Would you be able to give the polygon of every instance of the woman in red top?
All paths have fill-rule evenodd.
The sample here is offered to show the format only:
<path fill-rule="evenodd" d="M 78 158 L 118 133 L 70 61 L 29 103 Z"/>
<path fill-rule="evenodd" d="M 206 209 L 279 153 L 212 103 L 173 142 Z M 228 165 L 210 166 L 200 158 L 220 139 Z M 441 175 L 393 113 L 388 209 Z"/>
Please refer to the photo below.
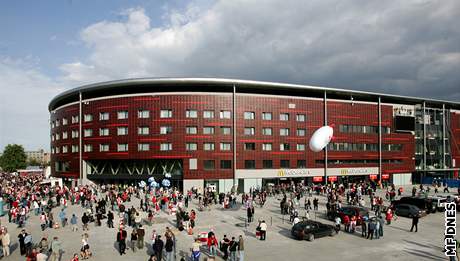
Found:
<path fill-rule="evenodd" d="M 391 210 L 392 209 L 388 209 L 387 214 L 386 212 L 386 217 L 387 225 L 390 225 L 391 223 L 392 217 L 393 219 L 393 214 Z"/>
<path fill-rule="evenodd" d="M 216 256 L 217 254 L 217 250 L 218 242 L 214 234 L 212 234 L 208 239 L 207 243 L 210 253 L 211 256 Z"/>

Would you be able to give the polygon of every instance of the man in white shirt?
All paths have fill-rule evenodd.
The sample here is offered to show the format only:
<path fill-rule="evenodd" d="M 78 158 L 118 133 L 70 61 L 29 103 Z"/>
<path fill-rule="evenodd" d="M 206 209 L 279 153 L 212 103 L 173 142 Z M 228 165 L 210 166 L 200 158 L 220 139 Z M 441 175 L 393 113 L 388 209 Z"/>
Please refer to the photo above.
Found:
<path fill-rule="evenodd" d="M 265 220 L 263 220 L 260 225 L 260 230 L 261 234 L 260 236 L 260 240 L 264 240 L 266 239 L 266 235 L 267 225 L 265 222 Z"/>

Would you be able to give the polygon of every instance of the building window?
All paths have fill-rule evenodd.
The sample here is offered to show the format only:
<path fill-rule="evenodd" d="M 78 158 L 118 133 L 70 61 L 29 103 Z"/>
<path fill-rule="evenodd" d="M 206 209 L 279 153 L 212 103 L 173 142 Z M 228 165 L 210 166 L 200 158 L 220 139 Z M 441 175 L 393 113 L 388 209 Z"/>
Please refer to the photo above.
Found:
<path fill-rule="evenodd" d="M 99 147 L 99 151 L 102 152 L 108 152 L 109 150 L 109 144 L 100 144 Z"/>
<path fill-rule="evenodd" d="M 170 109 L 164 109 L 160 111 L 160 118 L 172 118 L 172 110 Z"/>
<path fill-rule="evenodd" d="M 197 149 L 197 143 L 186 143 L 186 150 L 189 151 L 196 151 Z"/>
<path fill-rule="evenodd" d="M 203 162 L 204 170 L 214 170 L 215 168 L 215 160 L 204 160 Z"/>
<path fill-rule="evenodd" d="M 74 138 L 78 138 L 79 137 L 79 133 L 78 130 L 72 130 L 71 137 Z"/>
<path fill-rule="evenodd" d="M 128 151 L 128 144 L 126 143 L 122 143 L 124 144 L 117 144 L 117 151 L 120 152 L 124 152 Z"/>
<path fill-rule="evenodd" d="M 267 136 L 271 136 L 272 134 L 272 128 L 263 128 L 262 130 L 262 134 Z"/>
<path fill-rule="evenodd" d="M 220 163 L 220 168 L 223 169 L 232 169 L 232 161 L 230 160 L 221 160 Z"/>
<path fill-rule="evenodd" d="M 255 128 L 253 127 L 245 127 L 244 131 L 244 135 L 255 135 Z"/>
<path fill-rule="evenodd" d="M 55 123 L 55 126 L 58 127 L 60 126 L 60 121 L 57 119 Z"/>
<path fill-rule="evenodd" d="M 186 110 L 185 113 L 185 118 L 198 118 L 198 111 L 196 110 Z"/>
<path fill-rule="evenodd" d="M 149 151 L 150 147 L 148 143 L 139 143 L 138 146 L 138 151 Z"/>
<path fill-rule="evenodd" d="M 84 147 L 84 152 L 92 152 L 93 150 L 93 146 L 90 144 L 85 144 Z"/>
<path fill-rule="evenodd" d="M 280 160 L 280 168 L 290 168 L 290 161 L 288 160 Z"/>
<path fill-rule="evenodd" d="M 231 111 L 223 110 L 224 111 L 220 111 L 220 119 L 231 119 Z"/>
<path fill-rule="evenodd" d="M 118 111 L 117 114 L 117 119 L 121 120 L 126 119 L 128 119 L 128 111 Z"/>
<path fill-rule="evenodd" d="M 128 133 L 128 127 L 118 127 L 117 130 L 117 135 L 120 136 L 127 135 Z"/>
<path fill-rule="evenodd" d="M 51 136 L 51 140 L 54 141 L 55 139 L 55 137 L 53 133 Z"/>
<path fill-rule="evenodd" d="M 90 122 L 94 119 L 93 118 L 92 114 L 85 114 L 84 117 L 84 122 Z"/>
<path fill-rule="evenodd" d="M 297 151 L 305 151 L 305 144 L 298 144 L 296 145 Z"/>
<path fill-rule="evenodd" d="M 244 119 L 247 120 L 254 120 L 255 118 L 255 113 L 253 112 L 244 112 Z"/>
<path fill-rule="evenodd" d="M 297 129 L 296 133 L 298 137 L 299 136 L 305 136 L 306 134 L 306 130 L 304 129 Z"/>
<path fill-rule="evenodd" d="M 60 134 L 57 133 L 55 136 L 56 141 L 59 140 L 60 140 Z"/>
<path fill-rule="evenodd" d="M 147 126 L 141 126 L 139 127 L 138 128 L 138 135 L 148 135 L 149 133 L 149 127 Z"/>
<path fill-rule="evenodd" d="M 109 120 L 109 112 L 102 112 L 100 113 L 99 114 L 99 119 L 100 121 L 104 121 Z"/>
<path fill-rule="evenodd" d="M 78 123 L 79 121 L 79 116 L 72 116 L 71 121 L 72 124 Z"/>
<path fill-rule="evenodd" d="M 289 128 L 281 128 L 280 131 L 280 136 L 289 136 Z"/>
<path fill-rule="evenodd" d="M 256 165 L 255 160 L 245 160 L 245 169 L 255 169 L 256 167 Z"/>
<path fill-rule="evenodd" d="M 297 168 L 306 168 L 306 160 L 297 160 Z"/>
<path fill-rule="evenodd" d="M 192 110 L 188 109 L 187 111 L 186 109 L 186 118 L 196 118 L 198 117 L 198 113 L 197 110 Z"/>
<path fill-rule="evenodd" d="M 281 120 L 279 121 L 288 121 L 289 119 L 289 113 L 280 113 L 279 119 Z"/>
<path fill-rule="evenodd" d="M 229 127 L 220 127 L 221 131 L 221 134 L 224 135 L 230 135 L 231 133 L 231 128 Z"/>
<path fill-rule="evenodd" d="M 62 150 L 63 153 L 67 153 L 68 151 L 68 147 L 67 146 L 63 146 L 62 149 Z"/>
<path fill-rule="evenodd" d="M 172 149 L 172 143 L 161 143 L 160 146 L 160 151 L 171 151 Z"/>
<path fill-rule="evenodd" d="M 139 119 L 143 119 L 150 118 L 150 111 L 148 110 L 139 110 L 138 113 L 138 117 Z"/>
<path fill-rule="evenodd" d="M 56 152 L 55 153 L 55 149 L 54 146 L 51 150 L 51 154 L 55 154 Z"/>
<path fill-rule="evenodd" d="M 225 151 L 230 151 L 231 149 L 231 143 L 220 143 L 220 150 Z"/>
<path fill-rule="evenodd" d="M 67 139 L 68 137 L 68 133 L 67 132 L 63 132 L 62 135 L 62 139 Z"/>
<path fill-rule="evenodd" d="M 214 127 L 212 127 L 206 126 L 208 127 L 203 127 L 203 134 L 210 135 L 210 134 L 214 134 Z"/>
<path fill-rule="evenodd" d="M 67 118 L 63 118 L 62 121 L 62 125 L 67 125 L 68 123 L 68 119 Z"/>
<path fill-rule="evenodd" d="M 262 112 L 262 120 L 272 120 L 272 113 L 270 112 Z"/>
<path fill-rule="evenodd" d="M 85 129 L 84 132 L 84 137 L 91 137 L 93 134 L 93 130 L 91 129 Z"/>
<path fill-rule="evenodd" d="M 204 112 L 203 110 L 203 118 L 210 119 L 210 118 L 214 118 L 214 111 L 205 110 Z"/>
<path fill-rule="evenodd" d="M 99 136 L 109 136 L 109 129 L 107 128 L 100 128 L 99 131 Z"/>
<path fill-rule="evenodd" d="M 273 167 L 273 161 L 271 160 L 263 160 L 263 168 L 266 169 L 272 169 Z"/>
<path fill-rule="evenodd" d="M 71 150 L 72 153 L 75 153 L 79 151 L 79 146 L 77 145 L 72 145 Z"/>
<path fill-rule="evenodd" d="M 60 147 L 55 147 L 55 151 L 57 155 L 58 154 L 60 153 Z"/>
<path fill-rule="evenodd" d="M 213 151 L 215 148 L 215 144 L 213 143 L 204 143 L 204 145 L 203 150 L 208 151 Z"/>
<path fill-rule="evenodd" d="M 255 143 L 245 143 L 245 150 L 255 150 Z"/>
<path fill-rule="evenodd" d="M 53 120 L 51 123 L 51 128 L 55 128 L 55 124 Z"/>
<path fill-rule="evenodd" d="M 299 122 L 305 122 L 306 118 L 306 115 L 304 114 L 297 114 L 296 117 L 296 121 Z"/>
<path fill-rule="evenodd" d="M 186 129 L 186 134 L 197 134 L 197 127 L 195 126 L 187 126 Z"/>
<path fill-rule="evenodd" d="M 160 134 L 171 134 L 172 132 L 172 127 L 170 126 L 161 126 L 160 129 Z"/>
<path fill-rule="evenodd" d="M 290 144 L 288 143 L 281 143 L 280 146 L 280 151 L 286 151 L 290 150 Z"/>
<path fill-rule="evenodd" d="M 272 143 L 263 143 L 262 146 L 262 150 L 265 151 L 272 151 Z"/>

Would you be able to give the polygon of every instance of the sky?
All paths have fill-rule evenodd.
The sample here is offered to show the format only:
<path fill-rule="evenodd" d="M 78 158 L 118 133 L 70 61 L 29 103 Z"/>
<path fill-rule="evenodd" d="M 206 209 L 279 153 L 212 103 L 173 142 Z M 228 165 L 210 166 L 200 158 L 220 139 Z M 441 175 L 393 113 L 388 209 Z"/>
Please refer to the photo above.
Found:
<path fill-rule="evenodd" d="M 460 102 L 460 27 L 457 22 L 460 15 L 460 0 L 433 1 L 421 0 L 392 1 L 370 0 L 345 1 L 341 0 L 257 0 L 157 0 L 153 1 L 129 0 L 62 0 L 26 1 L 0 1 L 0 150 L 9 143 L 22 144 L 28 151 L 43 148 L 49 151 L 49 114 L 47 107 L 51 99 L 60 92 L 86 84 L 102 81 L 141 77 L 219 77 L 304 84 L 450 100 Z"/>

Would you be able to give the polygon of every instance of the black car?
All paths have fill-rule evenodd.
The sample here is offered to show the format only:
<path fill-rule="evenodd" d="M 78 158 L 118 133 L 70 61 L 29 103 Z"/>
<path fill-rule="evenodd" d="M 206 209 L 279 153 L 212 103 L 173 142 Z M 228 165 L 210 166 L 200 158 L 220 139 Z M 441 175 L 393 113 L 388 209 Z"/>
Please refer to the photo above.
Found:
<path fill-rule="evenodd" d="M 401 197 L 401 199 L 393 201 L 392 202 L 393 209 L 396 205 L 402 204 L 406 204 L 413 205 L 419 208 L 422 212 L 426 212 L 427 214 L 436 212 L 436 205 L 433 201 L 433 200 L 429 198 L 419 197 Z"/>
<path fill-rule="evenodd" d="M 402 204 L 399 204 L 395 205 L 394 210 L 396 215 L 398 216 L 402 216 L 411 218 L 415 216 L 422 216 L 422 212 L 417 206 L 408 204 L 400 203 Z"/>
<path fill-rule="evenodd" d="M 313 221 L 302 221 L 292 226 L 291 233 L 293 237 L 299 240 L 303 240 L 307 239 L 308 241 L 312 241 L 316 238 L 319 238 L 327 236 L 333 236 L 337 234 L 337 232 L 334 226 L 325 224 L 319 222 Z"/>

